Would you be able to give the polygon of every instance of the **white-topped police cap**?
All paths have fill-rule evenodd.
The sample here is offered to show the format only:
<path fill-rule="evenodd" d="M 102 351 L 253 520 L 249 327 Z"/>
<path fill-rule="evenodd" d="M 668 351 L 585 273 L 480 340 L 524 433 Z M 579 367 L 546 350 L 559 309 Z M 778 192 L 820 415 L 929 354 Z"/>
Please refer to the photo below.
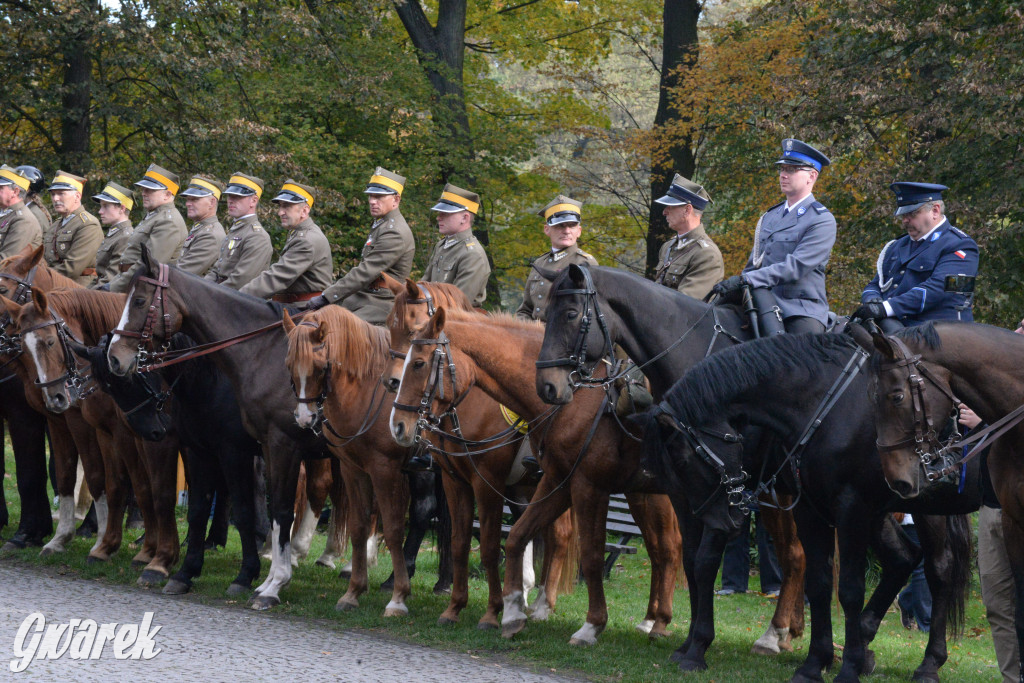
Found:
<path fill-rule="evenodd" d="M 537 213 L 545 219 L 547 225 L 553 226 L 565 223 L 580 223 L 582 203 L 563 195 L 558 195 L 555 199 L 550 202 L 542 209 Z"/>
<path fill-rule="evenodd" d="M 942 192 L 950 188 L 941 184 L 908 182 L 895 182 L 890 185 L 891 190 L 896 195 L 897 209 L 894 215 L 896 217 L 912 212 L 928 203 L 943 200 Z"/>
<path fill-rule="evenodd" d="M 431 210 L 444 213 L 455 213 L 463 211 L 468 211 L 476 216 L 480 207 L 480 199 L 479 195 L 471 191 L 460 188 L 451 184 L 446 184 L 443 190 L 441 197 Z"/>
<path fill-rule="evenodd" d="M 784 139 L 782 146 L 782 155 L 775 163 L 779 165 L 810 166 L 820 172 L 823 167 L 830 164 L 830 159 L 812 146 L 799 140 L 793 139 Z"/>
<path fill-rule="evenodd" d="M 705 189 L 700 185 L 687 179 L 679 174 L 675 174 L 672 182 L 665 195 L 655 200 L 656 203 L 668 206 L 678 206 L 690 204 L 698 211 L 703 211 L 711 199 Z"/>
<path fill-rule="evenodd" d="M 363 193 L 372 194 L 397 195 L 401 196 L 406 182 L 406 178 L 381 167 L 377 167 L 369 182 Z"/>

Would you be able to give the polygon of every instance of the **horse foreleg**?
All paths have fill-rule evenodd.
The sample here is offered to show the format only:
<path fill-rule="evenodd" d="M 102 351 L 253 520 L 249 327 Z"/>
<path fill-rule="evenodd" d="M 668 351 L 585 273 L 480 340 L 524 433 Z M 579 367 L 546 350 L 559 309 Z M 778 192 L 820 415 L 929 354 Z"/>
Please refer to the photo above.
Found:
<path fill-rule="evenodd" d="M 270 540 L 272 544 L 271 566 L 267 578 L 256 591 L 252 601 L 252 609 L 265 610 L 280 604 L 279 592 L 289 584 L 292 576 L 290 530 L 293 520 L 293 509 L 300 459 L 298 447 L 287 435 L 276 429 L 272 429 L 268 438 L 262 445 L 269 476 L 271 495 L 272 518 Z"/>
<path fill-rule="evenodd" d="M 181 568 L 170 577 L 162 592 L 169 595 L 178 595 L 187 593 L 192 587 L 193 579 L 201 575 L 204 559 L 204 542 L 207 526 L 218 481 L 221 477 L 215 459 L 196 454 L 192 448 L 184 448 L 189 480 L 189 490 L 187 512 L 188 527 L 187 532 L 187 548 Z M 227 501 L 221 497 L 218 501 L 218 506 L 226 505 Z"/>
<path fill-rule="evenodd" d="M 332 480 L 329 494 L 331 501 L 331 510 L 327 532 L 327 538 L 324 551 L 317 560 L 315 564 L 334 569 L 336 560 L 342 556 L 347 538 L 347 517 L 348 501 L 339 463 L 336 458 L 331 458 L 331 464 Z"/>
<path fill-rule="evenodd" d="M 487 470 L 481 467 L 482 475 L 473 477 L 472 484 L 476 500 L 480 526 L 480 551 L 481 563 L 485 572 L 488 588 L 487 608 L 478 623 L 478 629 L 495 629 L 500 627 L 499 615 L 503 607 L 503 603 L 500 570 L 502 512 L 504 500 L 500 494 L 502 486 L 492 486 L 489 482 L 503 483 L 499 476 L 490 475 Z M 448 493 L 449 506 L 452 511 L 453 525 L 453 534 L 465 533 L 471 536 L 472 528 L 472 501 L 470 501 L 469 520 L 462 519 L 463 512 L 456 513 L 456 508 L 452 505 L 453 497 L 452 493 Z M 461 561 L 456 553 L 452 563 L 456 572 L 453 587 L 453 600 L 458 584 L 458 571 Z M 460 536 L 453 535 L 453 554 L 458 546 L 456 540 Z M 463 532 L 459 531 L 460 527 L 469 527 Z"/>
<path fill-rule="evenodd" d="M 218 459 L 221 465 L 221 476 L 227 487 L 228 495 L 234 511 L 235 523 L 241 542 L 242 560 L 239 572 L 226 591 L 229 596 L 239 596 L 247 593 L 260 572 L 260 560 L 257 536 L 257 506 L 265 506 L 264 499 L 257 501 L 255 497 L 256 485 L 253 464 L 254 455 L 250 443 L 246 442 L 229 445 L 222 451 Z"/>
<path fill-rule="evenodd" d="M 411 587 L 406 557 L 403 552 L 403 541 L 405 526 L 405 513 L 408 506 L 410 497 L 407 477 L 401 472 L 397 462 L 385 459 L 384 454 L 377 454 L 378 461 L 371 472 L 373 487 L 380 505 L 381 521 L 386 544 L 391 554 L 393 568 L 394 582 L 391 599 L 385 609 L 384 617 L 403 616 L 410 613 L 405 601 L 411 591 Z"/>
<path fill-rule="evenodd" d="M 651 583 L 647 613 L 637 629 L 647 634 L 653 639 L 669 635 L 667 628 L 672 619 L 675 584 L 682 557 L 682 537 L 677 517 L 667 496 L 647 494 L 627 494 L 630 511 L 642 534 L 651 562 Z"/>
<path fill-rule="evenodd" d="M 572 509 L 565 511 L 544 530 L 544 560 L 542 570 L 542 581 L 535 599 L 530 605 L 530 619 L 544 621 L 553 613 L 560 590 L 571 588 L 576 581 L 578 572 L 575 560 L 578 554 L 578 545 L 575 541 L 578 537 L 574 527 Z M 532 562 L 533 543 L 524 554 L 524 573 L 526 561 Z M 524 593 L 528 591 L 524 583 Z"/>
<path fill-rule="evenodd" d="M 525 627 L 527 617 L 525 597 L 523 591 L 523 556 L 526 546 L 546 525 L 551 523 L 569 507 L 571 498 L 568 487 L 554 483 L 560 480 L 558 475 L 554 475 L 550 469 L 543 476 L 529 505 L 521 518 L 514 524 L 506 542 L 506 567 L 503 593 L 504 613 L 502 619 L 502 637 L 511 638 Z"/>
<path fill-rule="evenodd" d="M 20 524 L 6 547 L 19 548 L 42 545 L 45 539 L 54 530 L 46 486 L 47 479 L 45 435 L 46 417 L 29 408 L 20 379 L 14 376 L 0 384 L 0 397 L 6 418 L 13 450 L 18 493 L 21 503 Z M 0 438 L 4 430 L 0 425 Z"/>
<path fill-rule="evenodd" d="M 932 598 L 932 605 L 927 645 L 922 663 L 915 671 L 913 681 L 939 681 L 939 669 L 947 659 L 946 639 L 950 613 L 957 600 L 957 590 L 965 588 L 962 584 L 964 559 L 955 557 L 953 533 L 947 533 L 947 521 L 963 530 L 966 525 L 964 516 L 942 516 L 916 515 L 914 519 L 924 557 L 924 572 Z M 970 562 L 969 544 L 966 549 L 960 542 L 961 555 L 967 555 L 966 563 Z M 958 577 L 962 581 L 960 586 L 956 585 Z"/>
<path fill-rule="evenodd" d="M 468 603 L 468 569 L 470 548 L 472 536 L 473 508 L 473 491 L 470 485 L 452 476 L 445 470 L 441 475 L 452 524 L 453 581 L 449 604 L 437 620 L 439 625 L 456 624 L 459 620 L 459 615 Z M 483 556 L 484 539 L 483 508 L 481 505 L 481 555 Z M 484 618 L 480 621 L 482 628 L 488 616 L 485 612 Z M 497 627 L 496 617 L 492 615 L 493 627 Z"/>
<path fill-rule="evenodd" d="M 1002 495 L 999 500 L 1004 504 L 1001 519 L 1005 546 L 1013 578 L 1015 591 L 1015 627 L 1018 644 L 1019 674 L 1022 683 L 1024 683 L 1024 507 L 1016 495 Z M 997 493 L 1004 493 L 998 489 Z"/>
<path fill-rule="evenodd" d="M 806 559 L 797 534 L 795 521 L 791 511 L 761 506 L 761 519 L 772 539 L 782 571 L 783 579 L 775 612 L 767 631 L 752 646 L 752 653 L 774 655 L 783 650 L 792 651 L 791 638 L 802 636 L 804 629 L 804 575 L 806 567 Z M 780 496 L 780 503 L 785 507 L 791 503 L 791 496 Z"/>
<path fill-rule="evenodd" d="M 292 533 L 292 565 L 297 566 L 300 559 L 304 559 L 308 554 L 331 482 L 330 459 L 304 462 L 300 467 L 300 475 L 296 493 L 295 518 Z"/>
<path fill-rule="evenodd" d="M 861 628 L 861 615 L 865 605 L 867 553 L 871 529 L 882 521 L 879 517 L 870 517 L 871 513 L 861 506 L 851 506 L 842 512 L 837 524 L 837 538 L 840 561 L 838 595 L 844 613 L 845 635 L 842 666 L 834 681 L 858 681 L 868 662 L 867 649 Z"/>
<path fill-rule="evenodd" d="M 835 549 L 835 533 L 816 511 L 801 503 L 795 509 L 798 533 L 806 555 L 805 593 L 809 602 L 811 621 L 811 634 L 807 657 L 792 678 L 791 683 L 808 683 L 814 681 L 822 681 L 822 670 L 831 668 L 834 654 L 831 607 L 833 568 L 833 557 Z"/>
<path fill-rule="evenodd" d="M 348 499 L 348 517 L 349 533 L 352 546 L 351 567 L 347 591 L 337 602 L 335 610 L 344 611 L 357 608 L 359 604 L 358 599 L 367 589 L 368 582 L 367 569 L 368 539 L 373 532 L 371 521 L 373 513 L 373 493 L 370 478 L 355 465 L 348 457 L 343 455 L 339 459 Z"/>
<path fill-rule="evenodd" d="M 169 435 L 160 442 L 138 441 L 140 457 L 144 467 L 144 472 L 150 483 L 150 500 L 157 538 L 156 554 L 143 570 L 137 584 L 144 586 L 157 586 L 165 581 L 180 558 L 180 543 L 175 516 L 175 486 L 179 450 L 177 435 Z M 147 525 L 147 538 L 152 533 Z M 223 500 L 223 504 L 227 505 L 229 501 Z"/>
<path fill-rule="evenodd" d="M 588 590 L 588 609 L 585 624 L 570 639 L 570 645 L 594 645 L 607 623 L 607 605 L 603 588 L 604 570 L 604 554 L 609 494 L 590 485 L 580 476 L 571 481 L 572 501 L 578 526 L 577 530 L 580 540 L 580 568 Z"/>

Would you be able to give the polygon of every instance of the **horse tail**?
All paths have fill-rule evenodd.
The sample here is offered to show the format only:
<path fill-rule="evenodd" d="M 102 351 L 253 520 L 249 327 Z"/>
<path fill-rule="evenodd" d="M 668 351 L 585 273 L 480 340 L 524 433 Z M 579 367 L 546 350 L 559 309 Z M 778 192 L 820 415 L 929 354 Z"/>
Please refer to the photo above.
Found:
<path fill-rule="evenodd" d="M 947 633 L 957 639 L 963 634 L 966 615 L 966 605 L 970 584 L 973 559 L 972 534 L 967 515 L 946 515 L 946 531 L 947 545 L 951 553 L 950 579 L 951 587 L 951 597 L 948 615 Z"/>
<path fill-rule="evenodd" d="M 580 557 L 581 548 L 578 535 L 579 524 L 575 507 L 570 507 L 568 536 L 566 548 L 566 557 L 557 584 L 558 594 L 568 594 L 573 592 L 579 575 Z M 550 550 L 545 548 L 545 554 Z"/>

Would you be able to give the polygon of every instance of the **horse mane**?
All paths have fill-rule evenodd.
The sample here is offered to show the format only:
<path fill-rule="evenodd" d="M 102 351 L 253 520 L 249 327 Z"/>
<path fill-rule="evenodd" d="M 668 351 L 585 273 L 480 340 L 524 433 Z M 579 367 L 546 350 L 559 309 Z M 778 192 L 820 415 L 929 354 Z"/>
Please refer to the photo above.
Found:
<path fill-rule="evenodd" d="M 893 335 L 902 340 L 907 341 L 918 346 L 923 346 L 933 350 L 940 350 L 942 345 L 941 339 L 935 327 L 934 322 L 929 321 L 923 324 L 914 326 L 906 327 L 898 331 Z"/>
<path fill-rule="evenodd" d="M 325 329 L 324 348 L 328 360 L 340 366 L 348 377 L 358 382 L 380 376 L 389 357 L 390 336 L 386 328 L 369 324 L 341 306 L 332 305 L 306 314 L 302 320 L 288 336 L 287 365 L 307 374 L 313 366 L 319 346 L 319 337 L 314 337 L 320 328 Z"/>
<path fill-rule="evenodd" d="M 98 339 L 108 332 L 116 325 L 123 312 L 126 296 L 122 294 L 103 292 L 78 287 L 50 292 L 47 296 L 48 307 L 52 308 L 66 320 L 73 320 L 79 323 L 85 335 L 93 339 Z"/>
<path fill-rule="evenodd" d="M 505 312 L 496 312 L 484 315 L 474 309 L 466 310 L 455 309 L 451 310 L 445 309 L 446 320 L 458 322 L 485 322 L 506 329 L 517 329 L 538 332 L 544 330 L 544 324 L 539 321 L 522 319 L 514 314 Z"/>
<path fill-rule="evenodd" d="M 36 273 L 33 285 L 45 291 L 57 289 L 82 288 L 80 284 L 49 267 L 44 261 L 40 260 L 36 267 Z M 10 272 L 12 265 L 23 265 L 29 257 L 24 255 L 13 255 L 0 261 L 0 274 Z"/>
<path fill-rule="evenodd" d="M 680 420 L 691 425 L 707 424 L 722 417 L 727 406 L 738 395 L 783 374 L 800 372 L 813 376 L 821 372 L 823 363 L 836 362 L 837 351 L 850 351 L 853 341 L 845 335 L 831 334 L 814 335 L 798 334 L 783 334 L 740 344 L 707 357 L 688 371 L 665 395 L 664 400 Z"/>
<path fill-rule="evenodd" d="M 435 307 L 443 306 L 448 310 L 473 310 L 472 304 L 466 295 L 459 288 L 452 284 L 420 281 L 418 285 L 428 290 L 433 298 Z M 393 307 L 386 320 L 386 326 L 390 328 L 394 327 L 398 321 L 404 320 L 408 303 L 408 293 L 403 289 L 395 298 Z"/>

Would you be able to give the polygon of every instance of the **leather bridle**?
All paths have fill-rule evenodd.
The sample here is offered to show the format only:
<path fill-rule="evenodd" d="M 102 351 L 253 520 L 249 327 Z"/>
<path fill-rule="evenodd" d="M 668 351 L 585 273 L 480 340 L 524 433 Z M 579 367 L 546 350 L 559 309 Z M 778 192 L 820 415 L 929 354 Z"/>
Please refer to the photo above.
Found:
<path fill-rule="evenodd" d="M 83 375 L 79 372 L 77 360 L 68 342 L 69 337 L 82 345 L 81 340 L 77 339 L 61 316 L 50 310 L 50 319 L 22 329 L 21 336 L 23 337 L 29 333 L 49 327 L 54 327 L 64 356 L 65 373 L 57 378 L 43 382 L 36 380 L 34 384 L 42 389 L 64 384 L 68 387 L 70 395 L 69 400 L 71 404 L 85 398 L 97 389 L 94 383 L 90 388 L 82 390 L 85 384 L 91 380 L 91 375 Z"/>
<path fill-rule="evenodd" d="M 7 335 L 6 330 L 13 322 L 9 311 L 4 311 L 0 317 L 0 354 L 16 356 L 22 352 L 20 332 L 12 335 Z M 32 267 L 24 278 L 8 273 L 0 273 L 0 278 L 10 279 L 18 284 L 10 300 L 20 305 L 27 303 L 31 295 L 32 285 L 38 267 Z"/>
<path fill-rule="evenodd" d="M 142 328 L 138 331 L 123 329 L 116 329 L 111 333 L 139 340 L 137 359 L 138 365 L 141 369 L 148 359 L 150 351 L 144 345 L 152 346 L 154 335 L 154 330 L 157 320 L 161 320 L 163 327 L 163 339 L 167 345 L 170 340 L 170 316 L 166 308 L 165 296 L 169 286 L 168 276 L 169 270 L 166 264 L 160 263 L 158 267 L 156 279 L 140 275 L 136 281 L 150 284 L 155 287 L 153 296 Z M 125 302 L 125 306 L 130 306 L 130 300 Z"/>

